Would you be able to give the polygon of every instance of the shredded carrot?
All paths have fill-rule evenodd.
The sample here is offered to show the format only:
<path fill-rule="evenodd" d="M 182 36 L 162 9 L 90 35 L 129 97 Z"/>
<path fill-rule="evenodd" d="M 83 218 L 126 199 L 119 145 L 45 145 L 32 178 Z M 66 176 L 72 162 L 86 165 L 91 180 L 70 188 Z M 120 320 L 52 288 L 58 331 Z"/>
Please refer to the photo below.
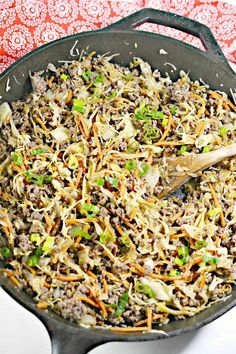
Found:
<path fill-rule="evenodd" d="M 176 146 L 187 145 L 187 143 L 180 141 L 159 141 L 153 144 L 156 146 Z"/>
<path fill-rule="evenodd" d="M 47 83 L 50 89 L 52 87 L 52 83 L 54 79 L 54 76 L 51 76 L 49 80 L 48 79 Z"/>
<path fill-rule="evenodd" d="M 81 131 L 85 139 L 87 139 L 89 136 L 89 131 L 88 126 L 82 114 L 79 113 L 78 115 L 79 117 L 81 128 L 82 128 Z"/>
<path fill-rule="evenodd" d="M 147 274 L 154 279 L 162 280 L 167 281 L 184 280 L 190 280 L 192 279 L 192 275 L 184 275 L 173 277 L 165 276 L 152 273 Z"/>
<path fill-rule="evenodd" d="M 94 138 L 96 145 L 98 149 L 98 152 L 100 155 L 101 151 L 102 151 L 100 142 L 98 136 L 97 131 L 98 133 L 97 126 L 94 124 L 93 123 L 93 128 Z"/>
<path fill-rule="evenodd" d="M 51 284 L 45 281 L 43 285 L 43 286 L 47 288 L 51 288 Z"/>
<path fill-rule="evenodd" d="M 85 302 L 87 303 L 94 307 L 99 308 L 99 305 L 97 304 L 92 300 L 85 296 L 81 296 L 76 299 L 79 301 Z"/>
<path fill-rule="evenodd" d="M 107 271 L 104 270 L 104 274 L 106 274 L 108 278 L 109 278 L 114 281 L 121 283 L 123 283 L 123 281 L 111 273 Z"/>
<path fill-rule="evenodd" d="M 92 56 L 96 54 L 96 51 L 91 51 L 93 52 L 89 53 L 85 59 L 85 60 L 89 60 Z"/>
<path fill-rule="evenodd" d="M 44 217 L 46 222 L 47 228 L 47 230 L 46 230 L 49 235 L 52 229 L 54 224 L 46 212 L 44 215 Z"/>
<path fill-rule="evenodd" d="M 138 264 L 134 263 L 130 263 L 131 266 L 135 269 L 142 275 L 146 274 L 145 273 L 144 269 Z"/>
<path fill-rule="evenodd" d="M 171 129 L 172 121 L 172 115 L 170 114 L 168 121 L 167 127 L 166 128 L 162 136 L 158 142 L 159 143 L 163 142 L 165 140 L 169 133 Z"/>
<path fill-rule="evenodd" d="M 200 281 L 199 286 L 201 288 L 203 288 L 205 284 L 206 280 L 206 278 L 205 274 L 203 274 Z"/>
<path fill-rule="evenodd" d="M 222 96 L 218 93 L 217 92 L 212 90 L 208 90 L 208 92 L 213 98 L 218 99 L 218 100 L 222 98 Z"/>
<path fill-rule="evenodd" d="M 72 90 L 70 89 L 69 88 L 65 102 L 66 104 L 70 103 L 70 102 L 72 98 Z"/>
<path fill-rule="evenodd" d="M 95 294 L 93 293 L 91 289 L 90 288 L 90 293 L 94 300 L 100 308 L 104 317 L 107 317 L 107 311 L 105 306 L 103 302 L 97 298 Z"/>
<path fill-rule="evenodd" d="M 206 105 L 205 101 L 201 96 L 197 94 L 192 93 L 188 96 L 191 97 L 192 97 L 198 100 L 199 102 L 200 100 L 201 105 L 202 105 L 200 109 L 198 111 L 197 116 L 200 118 L 201 117 L 205 110 L 205 105 Z"/>
<path fill-rule="evenodd" d="M 184 268 L 189 269 L 193 266 L 202 262 L 203 260 L 203 256 L 199 256 L 201 257 L 198 257 L 192 260 L 188 263 L 184 265 Z"/>
<path fill-rule="evenodd" d="M 220 208 L 220 215 L 221 225 L 223 228 L 227 225 L 226 224 L 223 211 L 219 201 L 217 197 L 216 193 L 211 183 L 209 182 L 208 184 L 210 188 L 213 198 L 215 205 Z"/>
<path fill-rule="evenodd" d="M 36 305 L 37 308 L 40 309 L 47 309 L 48 308 L 48 304 L 44 302 L 38 302 Z"/>
<path fill-rule="evenodd" d="M 180 233 L 178 234 L 174 234 L 170 235 L 171 240 L 172 239 L 176 239 L 184 237 L 186 237 L 186 233 Z"/>
<path fill-rule="evenodd" d="M 82 169 L 79 169 L 78 172 L 76 179 L 75 186 L 78 190 L 79 185 L 82 175 Z"/>
<path fill-rule="evenodd" d="M 118 332 L 140 332 L 147 331 L 150 329 L 147 327 L 113 327 L 109 328 L 111 331 Z"/>
<path fill-rule="evenodd" d="M 151 150 L 148 157 L 147 162 L 150 166 L 152 163 L 153 158 L 154 154 L 154 152 L 155 151 Z"/>
<path fill-rule="evenodd" d="M 13 164 L 12 166 L 13 170 L 14 170 L 19 173 L 23 172 L 22 171 L 20 167 L 18 166 Z"/>
<path fill-rule="evenodd" d="M 54 279 L 59 280 L 65 282 L 76 281 L 80 279 L 80 277 L 78 276 L 68 276 L 58 275 L 60 276 L 55 276 L 53 277 Z"/>
<path fill-rule="evenodd" d="M 152 311 L 147 307 L 146 311 L 147 317 L 147 327 L 150 331 L 152 327 Z"/>
<path fill-rule="evenodd" d="M 105 273 L 103 276 L 103 281 L 104 293 L 107 294 L 108 294 L 108 285 L 105 277 Z"/>
<path fill-rule="evenodd" d="M 97 280 L 98 278 L 97 277 L 92 271 L 88 270 L 87 273 L 89 275 L 94 279 Z"/>
<path fill-rule="evenodd" d="M 222 103 L 223 108 L 227 109 L 225 110 L 230 110 L 230 109 L 229 105 L 225 102 Z"/>
<path fill-rule="evenodd" d="M 183 213 L 183 211 L 179 211 L 179 212 L 171 217 L 170 218 L 170 222 L 172 223 L 176 221 L 180 216 L 181 218 L 181 216 Z"/>
<path fill-rule="evenodd" d="M 96 218 L 85 218 L 81 219 L 67 219 L 65 220 L 68 225 L 72 225 L 83 224 L 86 222 L 86 223 L 89 222 L 96 222 L 99 220 Z"/>

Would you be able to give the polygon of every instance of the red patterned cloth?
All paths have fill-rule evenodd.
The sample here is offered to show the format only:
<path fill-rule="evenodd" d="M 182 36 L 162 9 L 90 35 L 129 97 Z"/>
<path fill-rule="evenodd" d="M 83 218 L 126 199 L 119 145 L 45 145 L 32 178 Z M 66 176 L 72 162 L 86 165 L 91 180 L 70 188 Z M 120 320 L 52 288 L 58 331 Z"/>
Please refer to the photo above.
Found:
<path fill-rule="evenodd" d="M 110 0 L 0 0 L 0 72 L 3 70 L 15 60 L 35 48 L 45 43 L 73 33 L 101 28 L 110 24 L 128 15 L 133 12 L 145 7 L 151 7 L 163 10 L 169 11 L 195 19 L 209 26 L 228 59 L 236 62 L 236 7 L 219 1 L 199 0 L 124 0 L 122 1 Z M 199 41 L 195 38 L 184 33 L 160 26 L 145 24 L 142 28 L 163 33 L 189 42 L 194 45 L 199 46 Z"/>

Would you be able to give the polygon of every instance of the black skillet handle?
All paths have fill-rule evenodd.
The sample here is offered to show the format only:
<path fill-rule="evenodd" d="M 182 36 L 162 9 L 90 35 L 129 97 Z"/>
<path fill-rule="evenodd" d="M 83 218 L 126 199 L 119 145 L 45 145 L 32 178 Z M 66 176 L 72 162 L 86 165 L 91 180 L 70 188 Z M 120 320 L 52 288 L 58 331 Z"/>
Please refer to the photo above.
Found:
<path fill-rule="evenodd" d="M 113 339 L 105 336 L 97 335 L 90 330 L 85 328 L 73 327 L 69 325 L 64 322 L 63 323 L 57 320 L 52 318 L 47 318 L 46 321 L 44 316 L 40 318 L 43 323 L 47 329 L 51 339 L 52 354 L 87 354 L 91 350 L 95 348 L 100 345 L 104 344 L 108 342 Z"/>
<path fill-rule="evenodd" d="M 189 18 L 178 15 L 172 13 L 159 10 L 151 8 L 145 8 L 138 11 L 105 28 L 105 30 L 124 30 L 122 31 L 132 30 L 136 27 L 142 24 L 147 22 L 162 25 L 176 29 L 192 35 L 199 38 L 203 45 L 206 50 L 206 53 L 209 58 L 222 65 L 228 70 L 232 70 L 228 62 L 216 40 L 211 31 L 207 26 Z"/>

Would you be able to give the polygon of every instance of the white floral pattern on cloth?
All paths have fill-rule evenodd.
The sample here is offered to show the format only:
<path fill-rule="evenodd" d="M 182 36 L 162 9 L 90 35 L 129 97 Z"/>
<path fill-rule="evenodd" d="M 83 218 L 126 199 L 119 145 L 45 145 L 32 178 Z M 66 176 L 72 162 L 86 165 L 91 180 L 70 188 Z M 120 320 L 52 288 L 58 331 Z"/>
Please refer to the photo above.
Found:
<path fill-rule="evenodd" d="M 38 26 L 35 31 L 34 34 L 35 43 L 39 46 L 43 44 L 57 39 L 62 37 L 66 35 L 66 33 L 64 29 L 60 26 L 56 24 L 47 22 L 48 23 L 44 23 Z"/>
<path fill-rule="evenodd" d="M 2 40 L 2 44 L 3 48 L 7 54 L 8 54 L 15 57 L 15 56 L 20 57 L 27 53 L 28 52 L 33 49 L 33 38 L 29 30 L 26 26 L 22 25 L 16 25 L 9 27 L 4 33 Z"/>
<path fill-rule="evenodd" d="M 13 24 L 14 21 L 16 17 L 16 13 L 15 9 L 11 8 L 7 9 L 5 9 L 0 11 L 0 27 L 5 28 L 6 28 Z"/>
<path fill-rule="evenodd" d="M 20 19 L 22 23 L 28 26 L 36 26 L 40 24 L 45 20 L 47 12 L 47 5 L 42 2 L 37 1 L 39 0 L 32 0 L 28 1 L 22 0 L 16 0 L 16 8 L 17 14 Z"/>
<path fill-rule="evenodd" d="M 69 34 L 102 28 L 144 7 L 151 7 L 172 12 L 195 19 L 205 24 L 210 27 L 212 31 L 228 59 L 236 62 L 236 7 L 219 1 L 211 0 L 94 0 L 0 0 L 0 72 L 7 67 L 10 63 L 31 50 L 47 42 L 51 41 Z M 198 39 L 187 34 L 173 29 L 151 24 L 144 24 L 141 28 L 145 30 L 156 32 L 176 38 L 202 48 Z"/>
<path fill-rule="evenodd" d="M 79 9 L 78 6 L 77 2 L 74 0 L 48 0 L 48 13 L 52 20 L 57 23 L 61 24 L 65 24 L 69 23 L 69 24 L 77 18 Z"/>

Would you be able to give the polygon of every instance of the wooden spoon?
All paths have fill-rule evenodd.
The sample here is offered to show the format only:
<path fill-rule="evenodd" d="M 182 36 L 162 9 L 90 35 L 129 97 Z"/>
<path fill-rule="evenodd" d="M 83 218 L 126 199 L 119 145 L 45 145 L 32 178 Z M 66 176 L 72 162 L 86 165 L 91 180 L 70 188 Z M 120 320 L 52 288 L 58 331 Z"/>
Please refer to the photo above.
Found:
<path fill-rule="evenodd" d="M 157 196 L 160 198 L 166 197 L 168 195 L 173 192 L 181 186 L 197 172 L 202 171 L 211 166 L 225 159 L 236 155 L 236 142 L 230 145 L 213 151 L 208 153 L 195 154 L 193 153 L 178 157 L 174 158 L 166 158 L 166 163 L 168 166 L 168 179 L 165 183 L 164 190 Z"/>

